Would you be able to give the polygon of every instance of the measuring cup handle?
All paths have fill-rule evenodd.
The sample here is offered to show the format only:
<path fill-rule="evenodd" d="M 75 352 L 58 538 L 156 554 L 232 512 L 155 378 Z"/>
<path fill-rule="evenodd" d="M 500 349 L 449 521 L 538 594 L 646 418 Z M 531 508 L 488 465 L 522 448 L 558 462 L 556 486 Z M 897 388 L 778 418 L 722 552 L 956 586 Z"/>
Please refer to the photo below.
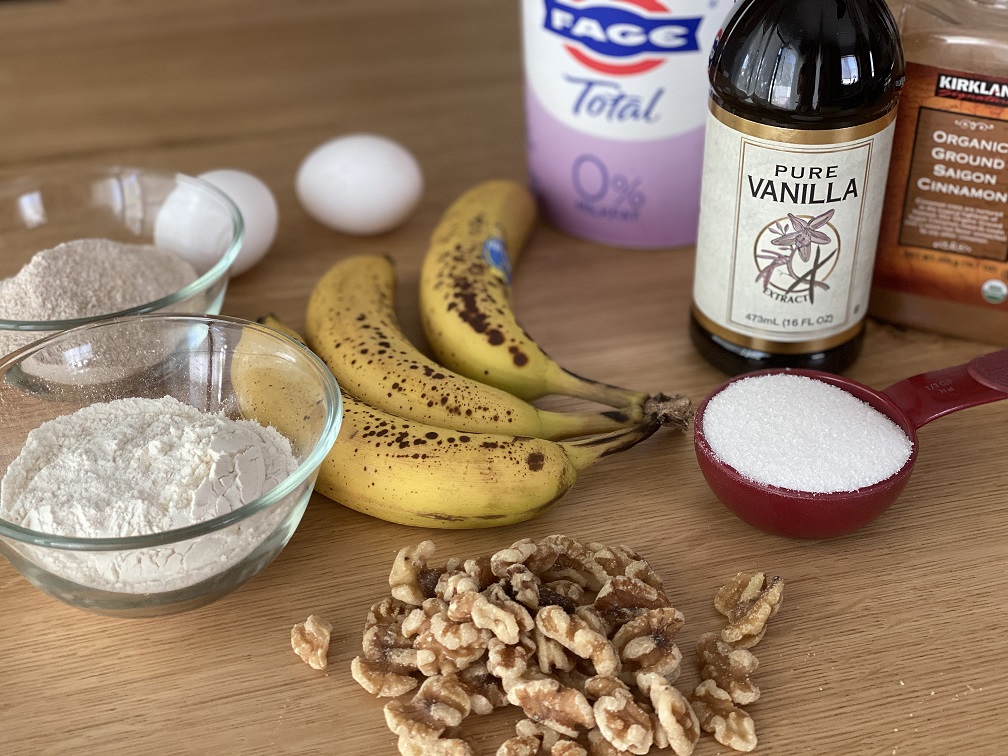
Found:
<path fill-rule="evenodd" d="M 882 392 L 901 409 L 916 428 L 952 412 L 990 402 L 1008 398 L 1008 348 L 979 356 L 966 364 L 912 376 L 887 388 Z"/>

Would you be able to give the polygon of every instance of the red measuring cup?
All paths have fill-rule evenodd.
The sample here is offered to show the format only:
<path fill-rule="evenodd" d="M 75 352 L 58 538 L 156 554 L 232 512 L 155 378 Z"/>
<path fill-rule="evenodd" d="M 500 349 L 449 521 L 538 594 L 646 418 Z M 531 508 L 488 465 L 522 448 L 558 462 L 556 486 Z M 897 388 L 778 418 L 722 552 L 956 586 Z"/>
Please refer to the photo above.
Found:
<path fill-rule="evenodd" d="M 720 386 L 701 402 L 696 411 L 694 422 L 695 451 L 701 471 L 717 498 L 744 521 L 767 532 L 795 538 L 813 539 L 834 537 L 854 531 L 871 522 L 896 501 L 908 482 L 917 457 L 918 443 L 917 428 L 954 411 L 1008 398 L 1008 348 L 980 356 L 965 364 L 909 377 L 881 391 L 836 375 L 808 370 L 775 369 L 753 372 L 738 376 Z M 816 493 L 799 491 L 756 482 L 745 477 L 717 457 L 704 436 L 704 412 L 710 399 L 734 381 L 753 376 L 781 373 L 806 376 L 841 388 L 883 413 L 903 429 L 914 445 L 909 459 L 896 473 L 878 483 L 847 492 Z"/>

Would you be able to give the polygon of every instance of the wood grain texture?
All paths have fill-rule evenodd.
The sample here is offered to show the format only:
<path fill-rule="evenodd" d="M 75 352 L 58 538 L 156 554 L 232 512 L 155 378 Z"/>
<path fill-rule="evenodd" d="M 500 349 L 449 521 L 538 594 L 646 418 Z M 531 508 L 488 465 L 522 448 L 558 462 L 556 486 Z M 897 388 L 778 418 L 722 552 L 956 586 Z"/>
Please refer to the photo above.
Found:
<path fill-rule="evenodd" d="M 714 499 L 698 472 L 689 435 L 666 433 L 590 469 L 557 506 L 529 524 L 465 533 L 418 530 L 377 521 L 315 496 L 289 546 L 261 575 L 227 599 L 184 615 L 132 622 L 91 615 L 49 599 L 0 562 L 0 753 L 395 753 L 378 701 L 361 690 L 348 674 L 369 605 L 388 593 L 387 573 L 398 548 L 432 537 L 441 557 L 490 553 L 518 539 L 556 533 L 633 546 L 653 563 L 685 617 L 683 690 L 696 681 L 693 647 L 700 634 L 720 626 L 711 601 L 716 588 L 738 570 L 766 569 L 787 580 L 785 605 L 757 650 L 762 697 L 752 708 L 763 754 L 995 754 L 1004 731 L 1005 661 L 1004 607 L 1008 602 L 1005 440 L 1008 402 L 961 412 L 924 427 L 916 474 L 898 504 L 862 532 L 828 542 L 802 542 L 765 535 L 738 521 Z M 408 333 L 423 344 L 416 313 L 417 274 L 428 234 L 446 204 L 472 184 L 489 177 L 525 178 L 517 6 L 497 0 L 296 0 L 59 0 L 0 3 L 0 168 L 20 172 L 45 163 L 129 163 L 196 173 L 224 166 L 253 172 L 273 187 L 282 219 L 275 248 L 260 266 L 230 283 L 224 313 L 251 319 L 270 311 L 299 328 L 313 281 L 337 258 L 355 251 L 393 255 L 400 270 L 399 314 Z M 515 278 L 516 305 L 525 326 L 553 356 L 575 372 L 619 384 L 703 397 L 725 378 L 695 355 L 686 336 L 692 250 L 624 251 L 581 242 L 543 225 L 536 231 Z M 302 156 L 325 138 L 357 130 L 385 133 L 411 147 L 424 167 L 429 185 L 418 211 L 401 229 L 372 239 L 341 236 L 311 221 L 294 199 L 293 178 Z M 879 389 L 913 373 L 961 363 L 991 346 L 871 323 L 864 354 L 848 375 Z M 329 668 L 320 674 L 301 662 L 289 648 L 289 629 L 314 612 L 334 623 Z M 514 710 L 465 722 L 474 746 L 489 755 L 512 730 Z M 726 751 L 705 736 L 695 753 L 708 756 Z"/>

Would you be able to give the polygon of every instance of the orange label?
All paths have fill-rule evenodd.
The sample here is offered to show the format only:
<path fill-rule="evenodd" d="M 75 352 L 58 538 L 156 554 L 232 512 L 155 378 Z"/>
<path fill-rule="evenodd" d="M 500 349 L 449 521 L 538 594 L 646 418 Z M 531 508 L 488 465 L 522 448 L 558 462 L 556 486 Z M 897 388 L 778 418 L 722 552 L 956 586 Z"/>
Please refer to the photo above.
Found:
<path fill-rule="evenodd" d="M 907 84 L 901 96 L 875 272 L 874 284 L 888 289 L 1000 309 L 1008 307 L 1008 97 L 1008 80 L 910 63 L 907 67 Z"/>

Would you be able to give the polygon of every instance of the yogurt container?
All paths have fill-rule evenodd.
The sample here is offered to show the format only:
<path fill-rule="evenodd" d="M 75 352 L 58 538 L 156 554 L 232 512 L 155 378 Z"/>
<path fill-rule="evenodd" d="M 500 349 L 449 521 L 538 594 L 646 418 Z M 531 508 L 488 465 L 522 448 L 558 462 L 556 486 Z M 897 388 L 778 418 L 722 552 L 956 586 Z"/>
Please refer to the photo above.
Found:
<path fill-rule="evenodd" d="M 522 11 L 528 163 L 531 184 L 549 221 L 562 230 L 588 240 L 622 247 L 651 248 L 691 245 L 696 240 L 708 91 L 707 66 L 710 51 L 731 0 L 604 0 L 522 0 Z"/>

